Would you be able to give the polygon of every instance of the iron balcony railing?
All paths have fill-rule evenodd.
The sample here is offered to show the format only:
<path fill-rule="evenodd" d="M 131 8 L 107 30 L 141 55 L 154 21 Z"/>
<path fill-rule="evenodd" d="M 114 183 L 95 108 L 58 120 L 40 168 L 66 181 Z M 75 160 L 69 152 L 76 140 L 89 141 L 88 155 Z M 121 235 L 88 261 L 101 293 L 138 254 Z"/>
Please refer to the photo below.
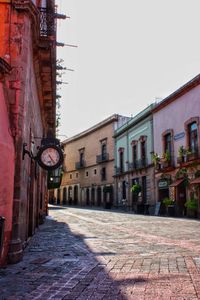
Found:
<path fill-rule="evenodd" d="M 40 35 L 41 37 L 45 37 L 54 36 L 56 33 L 56 25 L 55 12 L 50 10 L 46 8 L 41 7 L 39 8 L 40 14 Z"/>
<path fill-rule="evenodd" d="M 148 166 L 148 162 L 147 158 L 143 159 L 140 159 L 128 164 L 128 167 L 129 171 L 134 170 L 140 169 L 144 168 Z"/>
<path fill-rule="evenodd" d="M 80 161 L 75 163 L 75 168 L 78 169 L 84 168 L 86 165 L 84 160 Z"/>
<path fill-rule="evenodd" d="M 198 159 L 199 157 L 198 149 L 194 150 L 196 151 L 190 152 L 188 153 L 181 156 L 182 157 L 177 157 L 177 162 L 178 164 L 185 163 Z"/>
<path fill-rule="evenodd" d="M 120 175 L 124 173 L 124 168 L 120 167 L 116 167 L 115 170 L 115 175 Z"/>
<path fill-rule="evenodd" d="M 97 163 L 101 163 L 109 160 L 109 153 L 104 153 L 106 154 L 97 155 L 96 157 L 96 161 Z"/>

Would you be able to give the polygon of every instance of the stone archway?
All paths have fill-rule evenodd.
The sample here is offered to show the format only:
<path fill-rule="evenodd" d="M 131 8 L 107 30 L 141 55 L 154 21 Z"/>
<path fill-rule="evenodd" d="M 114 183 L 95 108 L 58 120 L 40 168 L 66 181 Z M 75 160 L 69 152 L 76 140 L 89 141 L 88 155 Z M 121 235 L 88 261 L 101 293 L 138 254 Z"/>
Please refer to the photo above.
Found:
<path fill-rule="evenodd" d="M 89 207 L 90 203 L 90 191 L 88 187 L 86 190 L 86 205 L 88 205 Z"/>
<path fill-rule="evenodd" d="M 69 186 L 68 191 L 68 201 L 69 205 L 72 205 L 72 186 Z"/>
<path fill-rule="evenodd" d="M 66 205 L 67 203 L 67 189 L 65 186 L 63 189 L 63 205 Z"/>
<path fill-rule="evenodd" d="M 77 205 L 78 203 L 78 187 L 76 184 L 74 187 L 74 205 Z"/>
<path fill-rule="evenodd" d="M 102 197 L 102 192 L 101 187 L 98 187 L 97 190 L 97 206 L 101 206 L 102 200 L 101 201 Z"/>
<path fill-rule="evenodd" d="M 96 188 L 92 187 L 91 192 L 91 205 L 94 206 L 95 204 L 95 189 Z"/>

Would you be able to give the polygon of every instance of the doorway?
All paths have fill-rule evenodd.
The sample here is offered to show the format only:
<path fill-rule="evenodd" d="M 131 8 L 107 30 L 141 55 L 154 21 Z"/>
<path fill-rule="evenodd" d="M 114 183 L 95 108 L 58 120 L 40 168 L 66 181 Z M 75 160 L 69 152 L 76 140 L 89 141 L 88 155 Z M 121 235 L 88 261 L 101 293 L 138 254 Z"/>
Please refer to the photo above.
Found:
<path fill-rule="evenodd" d="M 74 205 L 77 205 L 78 201 L 78 187 L 76 184 L 74 187 Z"/>
<path fill-rule="evenodd" d="M 177 187 L 177 215 L 181 217 L 186 216 L 186 209 L 185 205 L 186 201 L 186 188 L 184 184 L 184 182 L 183 182 L 178 186 Z"/>
<path fill-rule="evenodd" d="M 101 191 L 101 187 L 98 187 L 97 190 L 97 206 L 101 206 L 101 199 L 102 195 Z"/>

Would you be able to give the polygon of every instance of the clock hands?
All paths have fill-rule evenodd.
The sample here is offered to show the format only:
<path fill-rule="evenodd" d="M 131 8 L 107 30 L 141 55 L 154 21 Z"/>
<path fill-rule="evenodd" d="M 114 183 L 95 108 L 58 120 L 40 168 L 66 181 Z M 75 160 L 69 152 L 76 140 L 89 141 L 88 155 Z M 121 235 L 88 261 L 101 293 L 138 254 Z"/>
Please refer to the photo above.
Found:
<path fill-rule="evenodd" d="M 49 153 L 49 157 L 50 159 L 53 163 L 54 165 L 55 161 Z"/>

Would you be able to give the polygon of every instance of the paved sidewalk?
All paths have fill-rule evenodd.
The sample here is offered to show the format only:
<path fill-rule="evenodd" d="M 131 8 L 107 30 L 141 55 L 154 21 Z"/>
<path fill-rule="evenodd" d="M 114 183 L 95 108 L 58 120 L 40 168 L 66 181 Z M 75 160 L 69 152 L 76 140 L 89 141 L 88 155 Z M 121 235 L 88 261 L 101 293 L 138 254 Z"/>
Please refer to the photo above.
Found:
<path fill-rule="evenodd" d="M 0 300 L 37 299 L 46 300 L 44 299 L 84 300 L 88 299 L 97 300 L 101 299 L 108 300 L 128 299 L 139 300 L 193 300 L 200 299 L 200 224 L 198 220 L 189 220 L 142 216 L 100 210 L 51 207 L 50 214 L 54 219 L 48 218 L 44 224 L 39 229 L 26 248 L 23 261 L 15 265 L 10 265 L 5 269 L 0 270 Z"/>

